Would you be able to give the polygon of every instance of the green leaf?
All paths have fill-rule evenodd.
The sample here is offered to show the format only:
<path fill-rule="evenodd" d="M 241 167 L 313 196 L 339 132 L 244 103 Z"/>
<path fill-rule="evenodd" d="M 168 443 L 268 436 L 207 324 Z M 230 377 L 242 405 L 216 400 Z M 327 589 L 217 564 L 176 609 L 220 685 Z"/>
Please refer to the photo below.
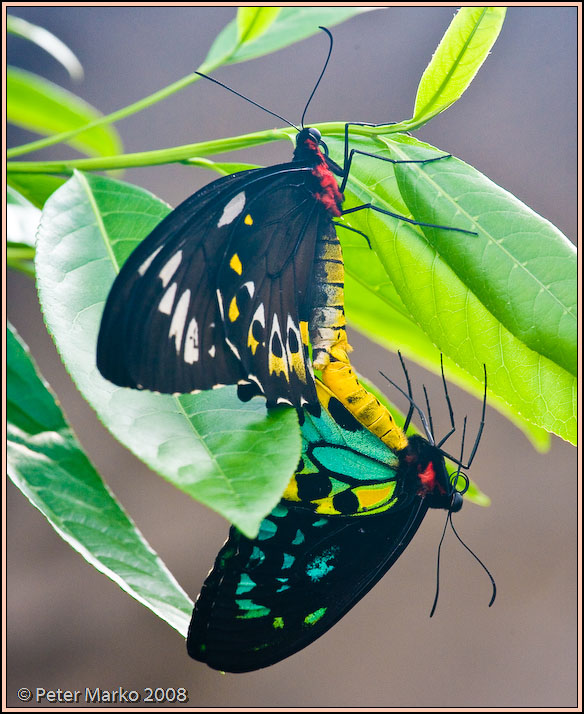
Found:
<path fill-rule="evenodd" d="M 479 390 L 482 383 L 483 363 L 488 367 L 490 400 L 495 396 L 520 418 L 575 443 L 577 390 L 575 377 L 553 360 L 534 351 L 488 310 L 475 292 L 480 290 L 463 270 L 458 274 L 450 263 L 454 262 L 451 253 L 442 254 L 442 241 L 464 246 L 475 236 L 453 239 L 450 231 L 439 231 L 439 250 L 425 238 L 420 229 L 371 211 L 362 211 L 345 217 L 347 224 L 368 234 L 382 269 L 371 270 L 371 261 L 363 261 L 361 248 L 356 252 L 351 251 L 351 241 L 340 228 L 347 272 L 379 298 L 420 327 L 434 346 L 466 372 Z M 352 167 L 346 206 L 370 203 L 408 217 L 408 210 L 397 187 L 396 173 L 388 163 L 358 156 Z M 420 158 L 422 148 L 427 158 L 438 155 L 436 150 L 408 137 L 390 139 L 380 135 L 368 141 L 355 138 L 351 146 L 395 159 Z M 458 190 L 451 194 L 442 188 L 434 197 L 434 203 L 447 212 L 440 224 L 472 230 L 477 209 L 469 214 L 456 208 L 456 202 L 464 199 Z M 456 160 L 449 159 L 426 165 L 416 164 L 398 166 L 408 177 L 408 185 L 425 181 L 425 175 L 430 172 L 438 185 L 437 173 L 450 171 L 448 165 L 459 166 Z M 499 256 L 493 251 L 482 265 L 484 275 L 494 276 L 500 268 Z M 327 136 L 326 141 L 334 159 L 342 157 L 342 140 Z M 565 279 L 556 262 L 549 266 L 548 285 Z M 533 319 L 535 296 L 529 295 L 519 309 Z M 556 315 L 543 315 L 546 330 L 552 331 L 558 327 Z M 417 332 L 411 347 L 413 354 L 420 350 Z M 369 335 L 370 324 L 358 322 L 358 327 Z M 492 196 L 483 196 L 481 200 L 488 204 Z M 386 325 L 385 332 L 391 333 L 392 325 Z"/>
<path fill-rule="evenodd" d="M 75 95 L 48 81 L 31 73 L 11 67 L 7 69 L 7 120 L 11 123 L 31 131 L 44 135 L 49 135 L 77 128 L 94 120 L 101 116 L 98 111 Z M 99 126 L 77 135 L 67 142 L 73 147 L 90 156 L 107 156 L 119 153 L 122 149 L 118 134 L 112 127 Z"/>
<path fill-rule="evenodd" d="M 100 376 L 95 365 L 97 333 L 105 299 L 119 267 L 133 249 L 169 211 L 169 207 L 144 190 L 114 180 L 77 173 L 47 201 L 38 235 L 36 264 L 40 299 L 46 323 L 64 362 L 79 389 L 111 432 L 140 458 L 179 488 L 220 513 L 250 537 L 255 536 L 263 516 L 275 506 L 296 467 L 300 453 L 300 435 L 295 410 L 279 409 L 266 413 L 265 400 L 255 399 L 244 405 L 237 399 L 235 387 L 230 387 L 177 397 L 114 387 Z"/>
<path fill-rule="evenodd" d="M 45 516 L 56 532 L 98 570 L 108 576 L 129 594 L 164 620 L 184 636 L 187 632 L 192 606 L 192 602 L 145 540 L 92 466 L 63 416 L 49 387 L 36 371 L 26 347 L 9 327 L 7 334 L 7 462 L 9 477 L 35 507 Z"/>
<path fill-rule="evenodd" d="M 356 250 L 362 255 L 365 251 L 359 246 L 349 245 L 343 241 L 343 252 L 354 256 L 347 267 L 345 286 L 345 307 L 349 325 L 377 343 L 396 353 L 399 349 L 406 358 L 416 362 L 438 375 L 438 349 L 425 332 L 409 318 L 393 306 L 392 293 L 396 290 L 386 277 L 377 280 L 372 274 L 369 285 L 362 285 L 353 278 L 350 265 L 355 265 Z M 540 452 L 549 451 L 551 441 L 549 433 L 525 420 L 508 406 L 504 400 L 491 393 L 488 399 L 488 404 L 496 409 L 519 428 Z M 448 381 L 456 384 L 479 399 L 483 397 L 482 386 L 463 369 L 445 356 L 444 361 Z M 372 252 L 366 249 L 370 256 L 363 256 L 357 264 L 361 266 L 361 260 L 372 259 L 377 261 L 380 272 L 384 274 L 383 268 Z"/>
<path fill-rule="evenodd" d="M 48 174 L 41 174 L 19 173 L 8 173 L 6 177 L 8 185 L 15 189 L 31 203 L 38 208 L 42 208 L 48 197 L 68 179 Z"/>
<path fill-rule="evenodd" d="M 470 166 L 453 158 L 424 166 L 424 171 L 414 170 L 415 164 L 396 165 L 396 177 L 401 194 L 412 213 L 420 221 L 449 226 L 469 227 L 478 232 L 478 236 L 421 227 L 429 242 L 490 312 L 515 336 L 531 349 L 548 358 L 573 375 L 577 375 L 578 352 L 577 337 L 577 265 L 576 248 L 557 228 Z M 407 154 L 411 157 L 418 156 L 414 147 L 408 143 Z M 399 148 L 393 155 L 400 156 Z"/>
<path fill-rule="evenodd" d="M 276 7 L 254 7 L 247 6 L 238 8 L 236 20 L 238 33 L 237 36 L 237 42 L 241 45 L 252 42 L 264 33 L 274 21 L 282 8 Z"/>
<path fill-rule="evenodd" d="M 412 121 L 419 126 L 438 114 L 460 98 L 471 82 L 482 64 L 485 60 L 498 36 L 504 20 L 506 11 L 506 7 L 463 7 L 457 13 L 440 43 L 421 79 L 418 89 Z"/>
<path fill-rule="evenodd" d="M 218 66 L 222 64 L 230 64 L 248 60 L 279 50 L 322 31 L 318 30 L 319 25 L 331 27 L 344 21 L 360 13 L 376 9 L 371 7 L 324 7 L 291 7 L 285 6 L 265 32 L 252 41 L 239 45 L 237 41 L 238 33 L 237 23 L 235 19 L 225 27 L 216 38 L 204 62 L 204 66 Z"/>
<path fill-rule="evenodd" d="M 30 41 L 42 48 L 64 66 L 72 79 L 79 81 L 83 79 L 83 69 L 81 64 L 71 49 L 52 33 L 44 28 L 31 23 L 21 18 L 8 15 L 6 21 L 6 29 L 8 33 L 21 37 Z"/>

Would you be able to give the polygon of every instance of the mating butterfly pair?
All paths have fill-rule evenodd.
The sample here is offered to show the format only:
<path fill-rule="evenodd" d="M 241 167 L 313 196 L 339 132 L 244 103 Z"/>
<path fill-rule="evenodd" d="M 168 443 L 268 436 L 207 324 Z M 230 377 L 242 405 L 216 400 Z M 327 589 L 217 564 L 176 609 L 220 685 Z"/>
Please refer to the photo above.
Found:
<path fill-rule="evenodd" d="M 429 507 L 458 511 L 463 501 L 448 476 L 441 447 L 418 436 L 408 440 L 386 411 L 359 383 L 350 367 L 345 329 L 343 260 L 335 228 L 335 217 L 369 208 L 411 223 L 418 222 L 369 204 L 343 210 L 343 195 L 354 155 L 362 154 L 397 164 L 401 162 L 349 149 L 349 124 L 345 126 L 344 167 L 332 161 L 317 129 L 299 128 L 292 162 L 226 176 L 204 187 L 168 215 L 129 257 L 113 285 L 105 307 L 98 339 L 97 364 L 103 376 L 121 386 L 171 393 L 191 392 L 237 382 L 242 400 L 263 393 L 269 407 L 286 403 L 299 409 L 304 447 L 301 463 L 280 504 L 263 522 L 257 540 L 248 540 L 233 528 L 196 603 L 188 639 L 189 654 L 220 670 L 247 671 L 277 662 L 320 636 L 351 608 L 394 563 L 415 533 Z M 323 384 L 314 381 L 313 365 L 322 371 Z M 422 164 L 448 157 L 413 161 Z M 434 227 L 473 233 L 462 228 Z"/>

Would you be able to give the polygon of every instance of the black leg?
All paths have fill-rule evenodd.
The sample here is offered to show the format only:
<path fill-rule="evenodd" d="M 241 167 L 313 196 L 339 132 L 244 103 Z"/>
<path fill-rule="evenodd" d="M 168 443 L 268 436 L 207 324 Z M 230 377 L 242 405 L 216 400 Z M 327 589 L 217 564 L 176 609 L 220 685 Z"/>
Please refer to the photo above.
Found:
<path fill-rule="evenodd" d="M 357 154 L 388 162 L 393 164 L 410 163 L 428 163 L 452 157 L 449 153 L 436 157 L 420 160 L 397 160 L 379 156 L 375 154 L 354 149 L 349 152 L 349 126 L 366 126 L 374 128 L 387 125 L 389 123 L 382 123 L 378 124 L 362 122 L 345 123 L 344 159 L 343 168 L 343 177 L 339 191 L 343 192 L 347 183 L 353 158 Z M 411 224 L 459 232 L 471 235 L 478 235 L 476 232 L 463 229 L 421 222 L 414 220 L 375 206 L 369 203 L 354 208 L 343 210 L 344 215 L 368 208 L 383 214 L 402 220 Z"/>

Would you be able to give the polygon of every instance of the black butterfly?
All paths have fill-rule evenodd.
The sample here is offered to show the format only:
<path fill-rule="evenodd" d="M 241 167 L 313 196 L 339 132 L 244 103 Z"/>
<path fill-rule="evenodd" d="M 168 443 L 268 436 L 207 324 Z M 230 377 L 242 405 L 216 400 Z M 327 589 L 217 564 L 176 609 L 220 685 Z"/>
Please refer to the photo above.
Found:
<path fill-rule="evenodd" d="M 233 672 L 246 672 L 272 665 L 305 647 L 326 632 L 356 604 L 394 564 L 413 538 L 429 508 L 442 508 L 454 513 L 462 507 L 462 494 L 455 487 L 461 469 L 452 480 L 447 472 L 441 444 L 435 445 L 432 437 L 411 436 L 403 449 L 391 450 L 353 418 L 331 391 L 317 381 L 318 394 L 322 407 L 319 417 L 305 413 L 301 425 L 303 450 L 298 469 L 279 504 L 263 521 L 256 539 L 247 539 L 233 526 L 196 601 L 187 641 L 188 654 L 215 669 Z M 466 467 L 475 455 L 483 424 L 484 420 Z"/>
<path fill-rule="evenodd" d="M 331 344 L 344 340 L 343 265 L 334 219 L 366 207 L 391 216 L 398 215 L 367 204 L 342 211 L 343 195 L 353 157 L 361 151 L 348 151 L 348 123 L 345 128 L 345 154 L 342 168 L 332 160 L 317 128 L 299 128 L 292 161 L 261 169 L 251 169 L 213 181 L 178 206 L 135 249 L 118 274 L 105 305 L 97 346 L 97 366 L 104 377 L 118 385 L 167 393 L 186 393 L 234 383 L 247 384 L 266 397 L 268 406 L 284 403 L 297 407 L 318 405 L 308 347 L 311 342 L 317 368 L 324 366 Z M 417 221 L 397 216 L 411 223 Z"/>

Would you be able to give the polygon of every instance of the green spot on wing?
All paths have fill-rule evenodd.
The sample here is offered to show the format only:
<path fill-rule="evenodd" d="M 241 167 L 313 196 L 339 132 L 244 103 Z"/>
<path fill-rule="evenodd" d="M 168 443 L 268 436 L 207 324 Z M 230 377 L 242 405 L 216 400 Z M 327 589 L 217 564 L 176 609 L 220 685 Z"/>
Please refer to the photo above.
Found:
<path fill-rule="evenodd" d="M 328 608 L 324 607 L 319 609 L 312 613 L 309 613 L 304 619 L 304 623 L 308 625 L 312 625 L 316 623 L 320 619 L 322 618 Z"/>
<path fill-rule="evenodd" d="M 288 508 L 281 504 L 279 504 L 272 510 L 271 515 L 275 517 L 285 517 L 288 513 Z"/>
<path fill-rule="evenodd" d="M 314 558 L 314 560 L 307 566 L 306 571 L 307 575 L 314 581 L 318 581 L 333 570 L 334 566 L 330 565 L 330 561 L 334 558 L 334 554 L 337 549 L 333 547 Z"/>
<path fill-rule="evenodd" d="M 274 629 L 283 628 L 284 628 L 284 621 L 282 617 L 275 617 L 273 621 L 273 625 Z"/>
<path fill-rule="evenodd" d="M 277 530 L 277 526 L 271 520 L 265 519 L 261 524 L 260 529 L 257 536 L 258 540 L 266 540 L 272 537 L 276 534 Z"/>
<path fill-rule="evenodd" d="M 296 536 L 292 542 L 292 545 L 299 545 L 304 542 L 305 538 L 304 539 L 304 535 L 301 530 L 297 530 Z"/>
<path fill-rule="evenodd" d="M 237 616 L 240 619 L 247 619 L 263 617 L 269 615 L 270 609 L 260 605 L 258 605 L 251 600 L 239 599 L 235 601 L 238 607 L 245 612 Z"/>
<path fill-rule="evenodd" d="M 240 595 L 250 591 L 255 587 L 256 583 L 245 573 L 240 576 L 240 580 L 236 590 L 236 594 Z"/>

